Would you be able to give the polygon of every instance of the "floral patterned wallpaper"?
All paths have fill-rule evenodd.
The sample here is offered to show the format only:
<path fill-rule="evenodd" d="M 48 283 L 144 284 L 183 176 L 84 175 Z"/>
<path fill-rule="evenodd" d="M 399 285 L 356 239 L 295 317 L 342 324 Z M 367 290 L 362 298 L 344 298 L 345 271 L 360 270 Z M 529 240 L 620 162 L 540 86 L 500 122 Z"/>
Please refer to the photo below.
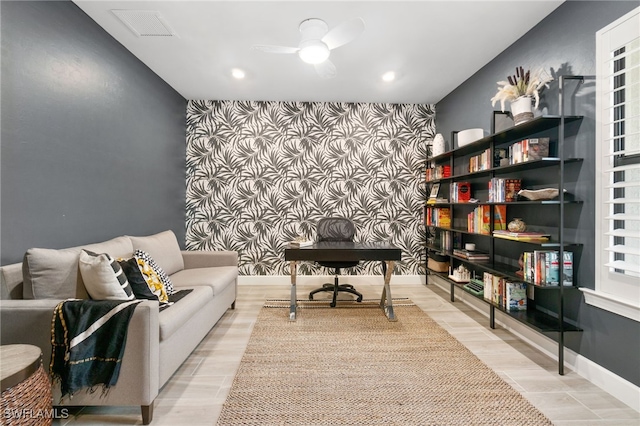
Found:
<path fill-rule="evenodd" d="M 425 232 L 423 224 L 423 205 L 425 200 L 424 171 L 428 146 L 435 133 L 435 111 L 433 105 L 218 101 L 189 101 L 187 108 L 187 192 L 186 249 L 233 250 L 239 252 L 239 266 L 241 275 L 285 275 L 289 273 L 288 263 L 284 261 L 284 245 L 298 235 L 315 238 L 315 225 L 321 217 L 341 216 L 351 218 L 357 227 L 356 241 L 389 241 L 403 249 L 402 261 L 397 264 L 395 274 L 423 274 Z M 363 262 L 350 273 L 379 274 L 382 268 L 379 263 Z M 325 275 L 329 272 L 311 262 L 299 265 L 299 274 Z"/>

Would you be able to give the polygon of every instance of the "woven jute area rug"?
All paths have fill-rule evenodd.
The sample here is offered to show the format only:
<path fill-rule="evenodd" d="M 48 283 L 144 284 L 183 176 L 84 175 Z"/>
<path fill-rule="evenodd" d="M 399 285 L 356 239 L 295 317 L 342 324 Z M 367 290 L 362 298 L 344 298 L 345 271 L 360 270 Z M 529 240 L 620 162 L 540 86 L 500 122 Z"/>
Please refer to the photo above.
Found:
<path fill-rule="evenodd" d="M 537 426 L 552 424 L 543 414 L 418 307 L 407 300 L 393 302 L 398 322 L 389 322 L 375 302 L 352 303 L 342 302 L 337 308 L 328 308 L 328 303 L 300 302 L 296 322 L 289 322 L 288 304 L 269 301 L 261 310 L 218 422 L 219 426 L 242 425 L 497 425 Z"/>

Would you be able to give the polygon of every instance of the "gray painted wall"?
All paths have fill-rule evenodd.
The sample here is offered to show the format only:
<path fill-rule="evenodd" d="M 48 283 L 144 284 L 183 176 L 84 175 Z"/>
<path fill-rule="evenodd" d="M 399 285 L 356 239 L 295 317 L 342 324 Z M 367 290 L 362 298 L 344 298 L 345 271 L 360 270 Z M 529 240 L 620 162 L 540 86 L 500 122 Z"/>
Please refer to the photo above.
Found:
<path fill-rule="evenodd" d="M 20 262 L 24 253 L 30 247 L 60 248 L 108 239 L 122 234 L 141 235 L 172 229 L 183 243 L 185 232 L 185 165 L 186 101 L 71 2 L 4 2 L 0 3 L 2 52 L 1 63 L 1 263 Z"/>
<path fill-rule="evenodd" d="M 496 82 L 514 73 L 515 66 L 534 69 L 542 66 L 555 75 L 595 75 L 595 32 L 638 6 L 639 2 L 605 1 L 570 1 L 565 3 L 534 28 L 460 86 L 436 104 L 436 133 L 442 133 L 448 142 L 451 131 L 479 127 L 489 132 L 493 109 L 490 100 L 497 90 Z M 595 165 L 595 101 L 593 83 L 580 86 L 568 85 L 569 98 L 565 105 L 565 112 L 585 115 L 576 137 L 570 139 L 568 149 L 573 156 L 585 158 L 582 164 L 569 170 L 570 177 L 566 188 L 584 202 L 581 208 L 568 211 L 567 221 L 571 236 L 584 245 L 577 274 L 579 286 L 595 288 L 594 275 L 595 207 L 594 203 Z M 581 292 L 575 290 L 568 295 L 566 306 L 568 318 L 576 322 L 585 332 L 568 337 L 568 347 L 636 385 L 640 385 L 640 364 L 637 357 L 640 352 L 640 324 L 636 322 L 585 304 Z M 544 92 L 540 112 L 558 114 L 557 83 Z M 536 300 L 539 305 L 554 306 L 552 301 L 537 293 Z"/>

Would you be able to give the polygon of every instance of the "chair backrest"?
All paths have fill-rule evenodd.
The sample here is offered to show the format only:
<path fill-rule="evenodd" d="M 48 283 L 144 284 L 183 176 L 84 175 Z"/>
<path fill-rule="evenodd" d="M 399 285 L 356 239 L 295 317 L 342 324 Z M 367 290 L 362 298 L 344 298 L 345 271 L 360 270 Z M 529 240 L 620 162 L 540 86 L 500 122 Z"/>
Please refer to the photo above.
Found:
<path fill-rule="evenodd" d="M 326 241 L 353 241 L 355 233 L 355 226 L 352 221 L 346 218 L 336 217 L 332 217 L 328 218 L 324 218 L 319 221 L 317 225 L 317 242 Z"/>

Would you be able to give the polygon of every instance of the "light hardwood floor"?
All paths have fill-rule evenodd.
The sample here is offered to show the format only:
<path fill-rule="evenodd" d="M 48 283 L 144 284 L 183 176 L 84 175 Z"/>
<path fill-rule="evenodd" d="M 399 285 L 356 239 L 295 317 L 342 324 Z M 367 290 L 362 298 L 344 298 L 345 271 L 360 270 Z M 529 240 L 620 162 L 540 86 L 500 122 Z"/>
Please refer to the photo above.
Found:
<path fill-rule="evenodd" d="M 520 340 L 509 332 L 499 328 L 491 330 L 485 317 L 460 302 L 449 303 L 448 294 L 434 285 L 392 285 L 393 298 L 408 297 L 529 400 L 558 426 L 578 425 L 582 426 L 597 425 L 640 426 L 640 414 L 569 369 L 564 376 L 558 375 L 556 362 Z M 265 300 L 271 298 L 286 299 L 289 295 L 289 284 L 284 282 L 282 287 L 273 285 L 240 285 L 235 311 L 230 309 L 164 387 L 156 400 L 153 426 L 177 425 L 194 426 L 215 424 L 233 380 L 258 313 Z M 134 425 L 141 424 L 139 407 L 85 407 L 72 410 L 70 419 L 54 421 L 55 425 Z M 365 298 L 380 298 L 381 284 L 357 285 Z M 312 288 L 299 286 L 298 297 L 305 297 Z"/>

